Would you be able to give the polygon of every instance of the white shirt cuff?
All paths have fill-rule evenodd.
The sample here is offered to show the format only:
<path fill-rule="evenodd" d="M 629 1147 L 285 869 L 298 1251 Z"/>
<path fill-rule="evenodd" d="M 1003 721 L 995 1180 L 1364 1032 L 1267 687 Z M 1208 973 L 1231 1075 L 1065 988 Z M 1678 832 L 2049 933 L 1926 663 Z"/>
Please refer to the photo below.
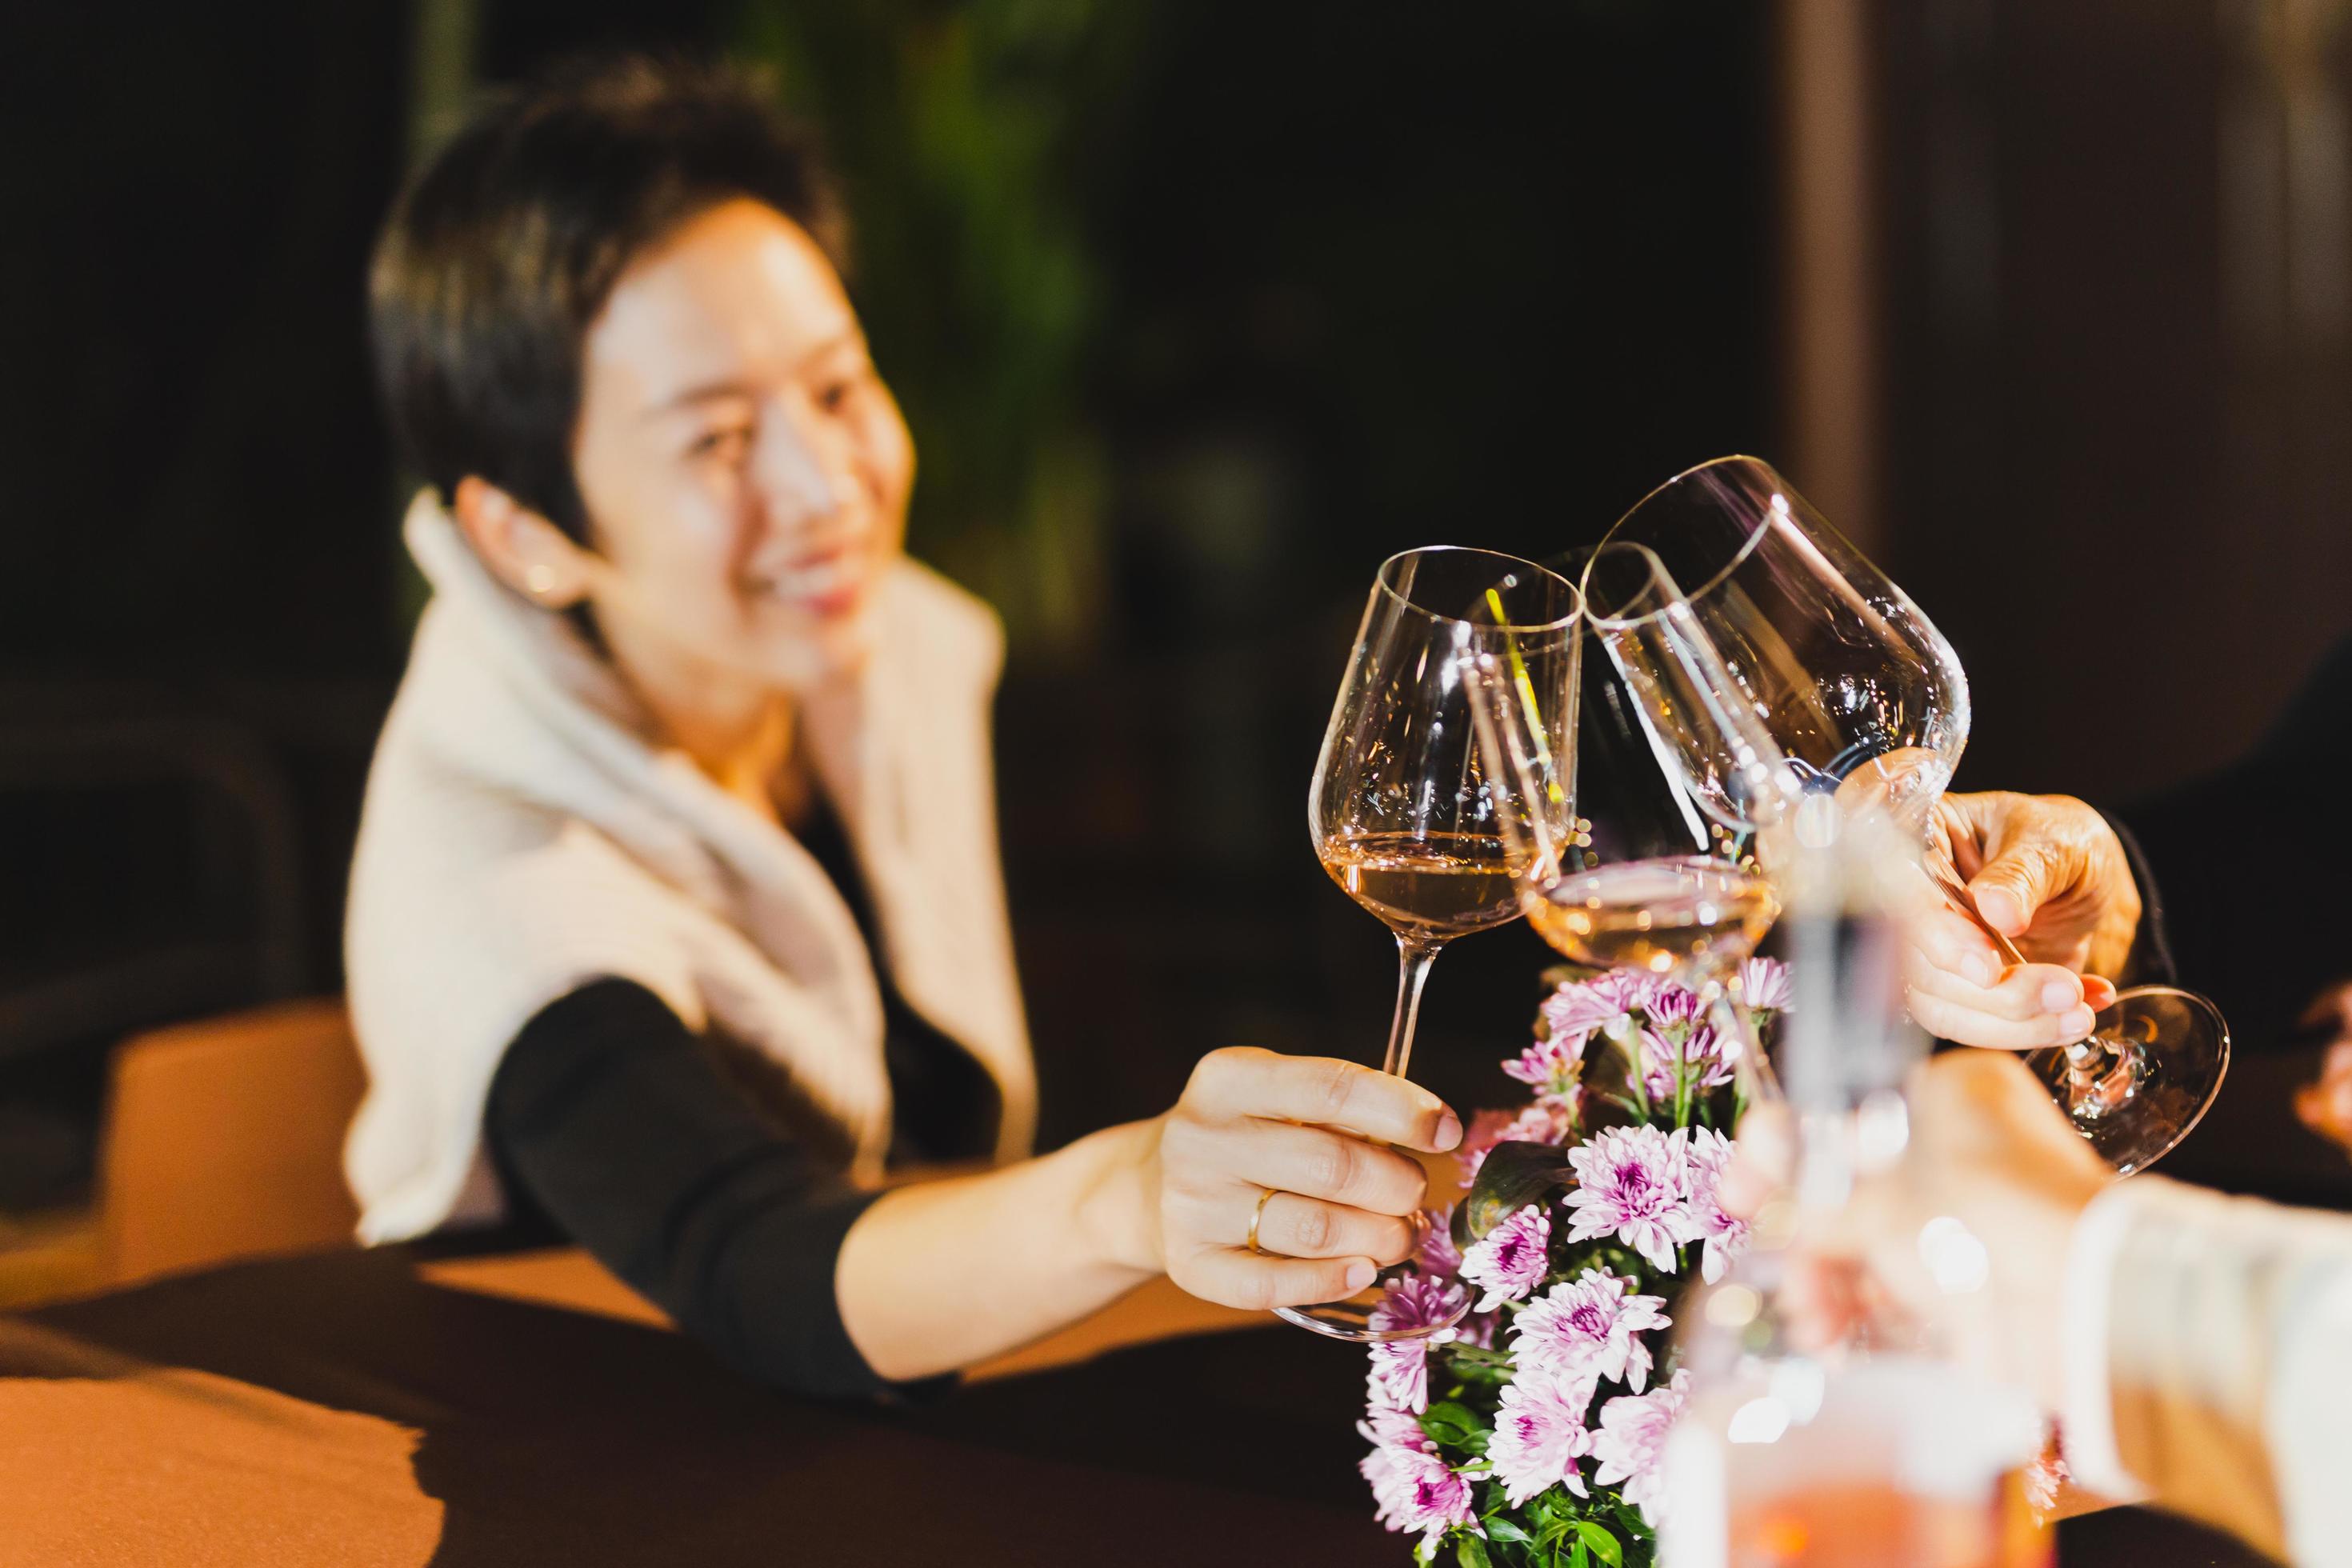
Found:
<path fill-rule="evenodd" d="M 2118 1501 L 2135 1501 L 2148 1495 L 2148 1489 L 2126 1470 L 2118 1451 L 2113 1417 L 2109 1330 L 2116 1265 L 2143 1195 L 2152 1195 L 2162 1179 L 2143 1176 L 2117 1182 L 2084 1206 L 2070 1242 L 2063 1289 L 2061 1345 L 2063 1383 L 2061 1416 L 2063 1454 L 2076 1487 Z"/>

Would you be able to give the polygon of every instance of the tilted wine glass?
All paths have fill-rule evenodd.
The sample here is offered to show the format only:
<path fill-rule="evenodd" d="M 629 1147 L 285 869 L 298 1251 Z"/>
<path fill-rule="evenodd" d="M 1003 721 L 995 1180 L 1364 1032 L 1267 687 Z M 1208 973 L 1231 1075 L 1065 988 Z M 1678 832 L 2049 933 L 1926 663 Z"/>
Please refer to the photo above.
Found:
<path fill-rule="evenodd" d="M 1576 589 L 1564 577 L 1529 562 L 1487 551 L 1438 547 L 1404 552 L 1383 563 L 1377 575 L 1320 751 L 1308 796 L 1308 822 L 1318 858 L 1339 885 L 1395 933 L 1401 981 L 1382 1070 L 1406 1076 L 1423 987 L 1434 957 L 1450 940 L 1517 919 L 1510 844 L 1497 817 L 1511 803 L 1489 784 L 1481 763 L 1460 662 L 1465 655 L 1505 645 L 1541 679 L 1572 654 L 1581 610 Z M 1419 1337 L 1450 1326 L 1467 1310 L 1469 1293 L 1452 1284 L 1444 1309 L 1406 1325 L 1379 1316 L 1387 1286 L 1406 1265 L 1396 1265 L 1347 1300 L 1276 1310 L 1285 1320 L 1333 1338 L 1370 1342 Z"/>
<path fill-rule="evenodd" d="M 1664 748 L 1710 816 L 1737 830 L 1828 831 L 1854 808 L 1880 809 L 1924 844 L 1970 731 L 1969 686 L 1956 653 L 1923 612 L 1767 464 L 1734 456 L 1694 468 L 1653 492 L 1616 523 L 1583 575 L 1594 635 L 1637 694 Z M 2228 1065 L 2228 1028 L 2210 1002 L 2172 986 L 2142 986 L 2121 992 L 2084 1037 L 2027 1057 L 2086 1140 L 2122 1172 L 2139 1170 L 2179 1143 L 2210 1104 Z M 1930 878 L 2016 963 L 2021 955 L 1978 914 L 1963 886 L 1931 857 Z"/>
<path fill-rule="evenodd" d="M 1646 1063 L 1628 1041 L 1629 1092 L 1649 1099 L 1645 1072 L 1681 1098 L 1741 1071 L 1744 1093 L 1769 1081 L 1769 1070 L 1733 998 L 1740 967 L 1778 914 L 1772 887 L 1731 830 L 1701 813 L 1654 741 L 1632 693 L 1598 649 L 1581 649 L 1565 680 L 1546 689 L 1527 679 L 1506 650 L 1476 654 L 1467 662 L 1482 700 L 1475 710 L 1490 772 L 1517 804 L 1500 818 L 1507 836 L 1525 839 L 1515 849 L 1521 905 L 1533 927 L 1560 953 L 1580 965 L 1681 984 L 1698 997 L 1709 1027 L 1690 1035 L 1674 1063 Z M 1574 736 L 1570 747 L 1553 745 L 1551 736 L 1563 731 Z"/>

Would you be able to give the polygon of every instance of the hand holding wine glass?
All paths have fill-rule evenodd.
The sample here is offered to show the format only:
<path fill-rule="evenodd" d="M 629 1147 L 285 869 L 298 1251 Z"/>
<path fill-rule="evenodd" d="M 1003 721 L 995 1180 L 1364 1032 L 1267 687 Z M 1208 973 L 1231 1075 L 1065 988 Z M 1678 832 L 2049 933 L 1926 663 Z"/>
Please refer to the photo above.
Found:
<path fill-rule="evenodd" d="M 1159 1239 L 1153 1262 L 1184 1290 L 1225 1305 L 1256 1310 L 1347 1296 L 1368 1286 L 1379 1268 L 1406 1258 L 1417 1240 L 1414 1218 L 1425 1202 L 1426 1173 L 1400 1148 L 1442 1153 L 1461 1140 L 1460 1120 L 1427 1089 L 1354 1063 L 1237 1047 L 1214 1051 L 1198 1062 L 1176 1107 L 1160 1121 L 1149 1185 Z"/>
<path fill-rule="evenodd" d="M 1948 1346 L 1978 1373 L 2029 1391 L 2044 1410 L 2063 1407 L 2060 1348 L 2068 1320 L 2063 1308 L 2068 1245 L 2080 1211 L 2113 1181 L 2113 1173 L 2049 1109 L 2048 1098 L 2030 1074 L 1997 1053 L 1952 1052 L 1929 1062 L 1912 1081 L 1908 1157 L 1904 1166 L 1859 1184 L 1843 1208 L 1817 1211 L 1798 1237 L 1792 1260 L 1808 1278 L 1780 1299 L 1801 1317 L 1794 1326 L 1806 1344 L 1832 1344 L 1849 1337 L 1855 1320 L 1873 1311 L 1921 1323 L 1950 1320 L 1953 1296 L 1932 1276 L 1919 1237 L 1931 1222 L 1958 1223 L 1990 1247 L 1988 1289 L 1971 1301 L 1992 1318 L 1985 1331 L 1952 1336 Z M 1720 1189 L 1727 1209 L 1751 1217 L 1790 1182 L 1798 1139 L 1794 1116 L 1787 1106 L 1767 1106 L 1741 1124 L 1738 1153 Z"/>
<path fill-rule="evenodd" d="M 1596 636 L 1642 700 L 1651 730 L 1703 810 L 1733 828 L 1818 837 L 1860 809 L 1884 816 L 1925 849 L 1970 729 L 1969 684 L 1955 651 L 1919 608 L 1763 462 L 1734 457 L 1698 466 L 1659 488 L 1622 518 L 1592 557 L 1583 581 Z M 2095 1148 L 2125 1173 L 2145 1167 L 2184 1137 L 2216 1094 L 2228 1060 L 2228 1028 L 2209 1002 L 2173 987 L 2147 985 L 2118 993 L 2095 1016 L 2084 982 L 2068 968 L 2031 963 L 1976 907 L 1971 891 L 1928 861 L 1922 868 L 1952 906 L 1987 938 L 2001 963 L 1974 1000 L 2050 1016 L 2038 1040 L 1979 1039 L 1982 1043 L 2047 1047 L 2029 1061 Z M 1941 1000 L 1969 1001 L 1947 984 Z"/>
<path fill-rule="evenodd" d="M 2091 1016 L 2113 1005 L 2118 989 L 2107 976 L 2122 973 L 2141 920 L 2142 901 L 2121 841 L 2105 819 L 2084 802 L 2069 797 L 1986 792 L 1945 795 L 1930 818 L 1929 862 L 1964 886 L 1988 925 L 2012 943 L 2027 962 L 2011 966 L 1987 931 L 1940 897 L 1926 900 L 1907 927 L 1915 946 L 1906 970 L 1916 1021 L 1941 1037 L 2004 1048 L 2034 1049 L 2079 1038 L 2091 1028 Z"/>

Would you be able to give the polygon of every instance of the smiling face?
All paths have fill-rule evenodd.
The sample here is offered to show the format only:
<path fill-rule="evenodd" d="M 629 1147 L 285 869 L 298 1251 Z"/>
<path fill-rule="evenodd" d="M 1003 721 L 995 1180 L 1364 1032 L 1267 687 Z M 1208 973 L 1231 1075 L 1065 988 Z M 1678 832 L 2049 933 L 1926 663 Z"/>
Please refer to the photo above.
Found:
<path fill-rule="evenodd" d="M 807 233 L 771 206 L 743 198 L 709 207 L 639 257 L 622 275 L 584 340 L 573 465 L 593 547 L 612 566 L 588 595 L 613 657 L 624 666 L 717 666 L 716 672 L 797 693 L 856 670 L 869 650 L 874 592 L 900 547 L 914 471 L 913 444 L 895 401 L 877 374 L 837 274 Z"/>

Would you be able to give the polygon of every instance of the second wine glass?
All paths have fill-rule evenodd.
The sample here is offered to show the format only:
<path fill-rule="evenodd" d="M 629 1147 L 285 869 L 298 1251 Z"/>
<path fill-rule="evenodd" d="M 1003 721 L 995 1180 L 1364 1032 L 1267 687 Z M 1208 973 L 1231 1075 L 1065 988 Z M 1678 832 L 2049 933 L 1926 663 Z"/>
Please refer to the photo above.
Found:
<path fill-rule="evenodd" d="M 1626 1001 L 1661 1016 L 1675 1011 L 1672 987 L 1681 987 L 1683 1013 L 1661 1034 L 1672 1060 L 1643 1041 L 1627 1041 L 1628 1092 L 1647 1101 L 1669 1094 L 1678 1126 L 1700 1093 L 1739 1077 L 1743 1094 L 1755 1091 L 1770 1075 L 1735 999 L 1742 965 L 1773 921 L 1779 909 L 1770 882 L 1745 854 L 1738 835 L 1702 814 L 1651 737 L 1634 699 L 1604 656 L 1592 647 L 1574 658 L 1570 679 L 1546 692 L 1517 679 L 1507 658 L 1480 653 L 1468 662 L 1482 700 L 1475 710 L 1491 770 L 1521 805 L 1499 817 L 1507 832 L 1527 839 L 1516 854 L 1521 906 L 1539 935 L 1573 963 L 1627 976 Z M 1574 745 L 1565 756 L 1550 754 L 1539 737 L 1562 725 L 1573 729 Z"/>
<path fill-rule="evenodd" d="M 1594 637 L 1639 696 L 1660 746 L 1710 817 L 1737 830 L 1786 830 L 1814 843 L 1858 809 L 1884 816 L 1923 848 L 1969 733 L 1972 705 L 1958 657 L 1920 608 L 1767 464 L 1739 456 L 1697 466 L 1653 491 L 1614 525 L 1582 577 Z M 2144 1168 L 2183 1139 L 2218 1092 L 2230 1056 L 2226 1025 L 2208 1002 L 2168 985 L 2122 990 L 2084 1038 L 2058 1042 L 2028 1058 L 2082 1135 L 2122 1173 Z M 2015 964 L 2021 957 L 1981 916 L 1946 863 L 1930 859 L 1928 877 Z"/>

